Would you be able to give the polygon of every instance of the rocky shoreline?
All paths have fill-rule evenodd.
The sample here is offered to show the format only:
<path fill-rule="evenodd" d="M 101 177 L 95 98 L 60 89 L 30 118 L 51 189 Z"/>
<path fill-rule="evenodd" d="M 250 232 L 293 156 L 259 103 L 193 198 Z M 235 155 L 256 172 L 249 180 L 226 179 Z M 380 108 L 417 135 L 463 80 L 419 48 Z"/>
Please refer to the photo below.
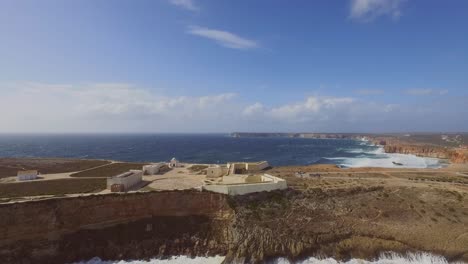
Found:
<path fill-rule="evenodd" d="M 362 133 L 278 133 L 258 133 L 234 132 L 230 134 L 233 137 L 278 137 L 301 138 L 324 139 L 349 139 L 356 140 L 365 139 L 370 140 L 373 144 L 382 146 L 386 153 L 391 153 L 410 154 L 422 157 L 436 158 L 449 160 L 450 162 L 459 164 L 468 163 L 468 148 L 465 144 L 462 148 L 460 144 L 458 146 L 442 141 L 447 145 L 441 145 L 441 141 L 434 139 L 438 137 L 443 137 L 443 135 L 435 134 L 409 135 L 401 134 L 389 135 L 385 135 Z M 411 142 L 412 136 L 418 139 Z M 432 136 L 428 139 L 425 139 L 428 135 Z M 429 141 L 438 141 L 433 143 Z M 417 137 L 424 137 L 422 139 Z"/>
<path fill-rule="evenodd" d="M 444 147 L 436 145 L 426 144 L 418 144 L 412 143 L 386 138 L 373 138 L 371 141 L 375 144 L 383 147 L 386 153 L 391 153 L 410 154 L 422 157 L 428 157 L 433 158 L 444 159 L 448 160 L 452 163 L 460 164 L 464 163 L 468 163 L 468 149 L 462 148 L 448 147 Z"/>

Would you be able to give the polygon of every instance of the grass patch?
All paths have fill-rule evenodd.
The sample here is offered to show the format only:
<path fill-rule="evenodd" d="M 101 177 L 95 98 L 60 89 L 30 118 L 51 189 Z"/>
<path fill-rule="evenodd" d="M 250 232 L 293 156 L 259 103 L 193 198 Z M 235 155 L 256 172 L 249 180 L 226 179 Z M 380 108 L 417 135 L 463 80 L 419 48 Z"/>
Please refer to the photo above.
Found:
<path fill-rule="evenodd" d="M 8 177 L 12 176 L 16 176 L 19 170 L 38 170 L 42 174 L 60 173 L 69 172 L 79 171 L 88 169 L 99 166 L 111 163 L 109 161 L 97 160 L 78 160 L 70 159 L 48 158 L 2 158 L 0 161 L 0 178 Z"/>
<path fill-rule="evenodd" d="M 209 167 L 206 165 L 195 165 L 191 166 L 187 169 L 193 172 L 199 172 Z"/>
<path fill-rule="evenodd" d="M 106 189 L 106 180 L 101 178 L 94 179 L 64 179 L 41 181 L 36 181 L 16 183 L 10 183 L 0 184 L 0 198 L 8 198 L 29 196 L 50 195 L 61 195 L 77 193 L 91 193 L 100 191 Z"/>
<path fill-rule="evenodd" d="M 114 163 L 107 166 L 105 166 L 98 168 L 80 172 L 69 175 L 72 177 L 81 177 L 102 178 L 111 177 L 128 171 L 133 169 L 134 170 L 139 169 L 137 170 L 141 170 L 144 165 L 147 165 L 143 163 Z"/>

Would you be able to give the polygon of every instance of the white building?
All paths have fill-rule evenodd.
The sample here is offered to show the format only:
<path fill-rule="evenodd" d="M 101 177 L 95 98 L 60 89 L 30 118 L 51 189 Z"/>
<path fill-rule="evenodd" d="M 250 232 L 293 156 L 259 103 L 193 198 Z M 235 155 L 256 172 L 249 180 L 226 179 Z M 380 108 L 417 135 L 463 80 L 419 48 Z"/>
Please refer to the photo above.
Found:
<path fill-rule="evenodd" d="M 129 190 L 133 187 L 141 183 L 142 181 L 143 170 L 130 170 L 130 171 L 111 177 L 107 178 L 107 188 L 113 192 L 124 192 Z"/>
<path fill-rule="evenodd" d="M 266 161 L 262 161 L 258 162 L 232 162 L 227 164 L 228 170 L 229 170 L 229 174 L 241 174 L 261 171 L 269 167 L 270 166 L 268 162 Z"/>
<path fill-rule="evenodd" d="M 31 180 L 37 179 L 38 175 L 38 171 L 36 170 L 30 170 L 26 171 L 18 171 L 17 176 L 18 181 L 22 181 Z"/>
<path fill-rule="evenodd" d="M 158 163 L 156 164 L 151 164 L 143 166 L 143 174 L 148 175 L 154 175 L 158 173 L 165 164 L 163 163 Z"/>
<path fill-rule="evenodd" d="M 287 182 L 283 179 L 267 174 L 261 175 L 255 175 L 249 176 L 242 182 L 235 184 L 231 183 L 227 184 L 222 182 L 208 182 L 203 186 L 203 190 L 219 193 L 230 195 L 232 196 L 237 195 L 243 195 L 247 194 L 267 191 L 282 190 L 287 189 Z"/>
<path fill-rule="evenodd" d="M 179 165 L 180 165 L 178 160 L 174 157 L 174 158 L 171 159 L 169 163 L 169 167 L 172 168 L 179 167 Z"/>

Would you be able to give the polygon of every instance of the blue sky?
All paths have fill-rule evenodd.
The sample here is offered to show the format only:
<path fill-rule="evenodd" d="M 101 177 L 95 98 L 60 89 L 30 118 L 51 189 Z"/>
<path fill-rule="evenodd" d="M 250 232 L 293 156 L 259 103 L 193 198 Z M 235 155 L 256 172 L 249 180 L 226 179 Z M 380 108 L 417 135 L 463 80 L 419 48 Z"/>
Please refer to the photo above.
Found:
<path fill-rule="evenodd" d="M 429 131 L 468 131 L 468 1 L 372 0 L 313 1 L 245 0 L 228 1 L 208 0 L 90 0 L 74 1 L 52 0 L 5 0 L 0 3 L 0 110 L 4 113 L 0 118 L 0 132 L 221 132 L 238 131 L 384 132 Z"/>

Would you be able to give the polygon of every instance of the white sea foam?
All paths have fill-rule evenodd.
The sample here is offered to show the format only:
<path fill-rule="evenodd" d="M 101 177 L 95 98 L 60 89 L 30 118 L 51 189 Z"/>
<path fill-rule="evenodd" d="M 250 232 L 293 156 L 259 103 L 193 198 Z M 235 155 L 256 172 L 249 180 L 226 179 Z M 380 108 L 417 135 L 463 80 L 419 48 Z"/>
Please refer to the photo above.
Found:
<path fill-rule="evenodd" d="M 365 153 L 365 150 L 361 148 L 355 148 L 357 149 L 351 149 L 345 151 L 348 153 Z"/>
<path fill-rule="evenodd" d="M 356 157 L 339 157 L 327 158 L 327 159 L 336 161 L 339 165 L 352 168 L 359 167 L 373 167 L 396 168 L 438 168 L 442 167 L 440 160 L 435 158 L 420 157 L 409 154 L 390 153 L 386 153 L 383 147 L 379 146 L 370 150 L 366 150 L 362 148 L 358 148 L 347 150 L 346 153 L 363 154 Z"/>
<path fill-rule="evenodd" d="M 295 262 L 291 262 L 283 258 L 279 258 L 269 263 L 275 264 L 447 264 L 449 263 L 444 257 L 423 252 L 419 253 L 410 253 L 403 255 L 390 252 L 381 255 L 378 259 L 370 261 L 359 259 L 353 259 L 346 261 L 339 261 L 332 258 L 323 258 L 311 257 L 301 261 Z M 203 264 L 220 264 L 225 258 L 221 256 L 213 257 L 200 257 L 192 258 L 184 256 L 177 256 L 167 259 L 134 260 L 124 261 L 103 261 L 98 258 L 94 258 L 88 261 L 78 262 L 78 264 Z M 464 262 L 456 262 L 462 264 Z"/>
<path fill-rule="evenodd" d="M 327 158 L 333 160 L 337 160 L 341 166 L 353 168 L 360 167 L 372 167 L 395 168 L 438 168 L 442 167 L 438 159 L 430 158 L 418 157 L 413 155 L 399 154 L 386 154 L 386 157 L 372 158 L 367 157 L 345 158 Z M 398 165 L 394 163 L 402 164 L 403 165 Z"/>
<path fill-rule="evenodd" d="M 87 261 L 78 262 L 74 264 L 221 264 L 225 257 L 221 256 L 209 257 L 197 257 L 193 258 L 185 256 L 175 256 L 167 259 L 161 259 L 139 260 L 130 260 L 124 261 L 126 260 L 114 261 L 104 261 L 97 257 Z"/>
<path fill-rule="evenodd" d="M 409 253 L 405 255 L 402 255 L 394 253 L 387 253 L 381 255 L 378 259 L 370 261 L 359 259 L 353 259 L 346 261 L 338 261 L 332 258 L 318 258 L 312 257 L 307 259 L 303 261 L 297 262 L 295 264 L 447 264 L 449 263 L 444 257 L 435 255 L 428 253 Z M 274 262 L 274 264 L 294 264 L 284 259 L 279 259 Z"/>

